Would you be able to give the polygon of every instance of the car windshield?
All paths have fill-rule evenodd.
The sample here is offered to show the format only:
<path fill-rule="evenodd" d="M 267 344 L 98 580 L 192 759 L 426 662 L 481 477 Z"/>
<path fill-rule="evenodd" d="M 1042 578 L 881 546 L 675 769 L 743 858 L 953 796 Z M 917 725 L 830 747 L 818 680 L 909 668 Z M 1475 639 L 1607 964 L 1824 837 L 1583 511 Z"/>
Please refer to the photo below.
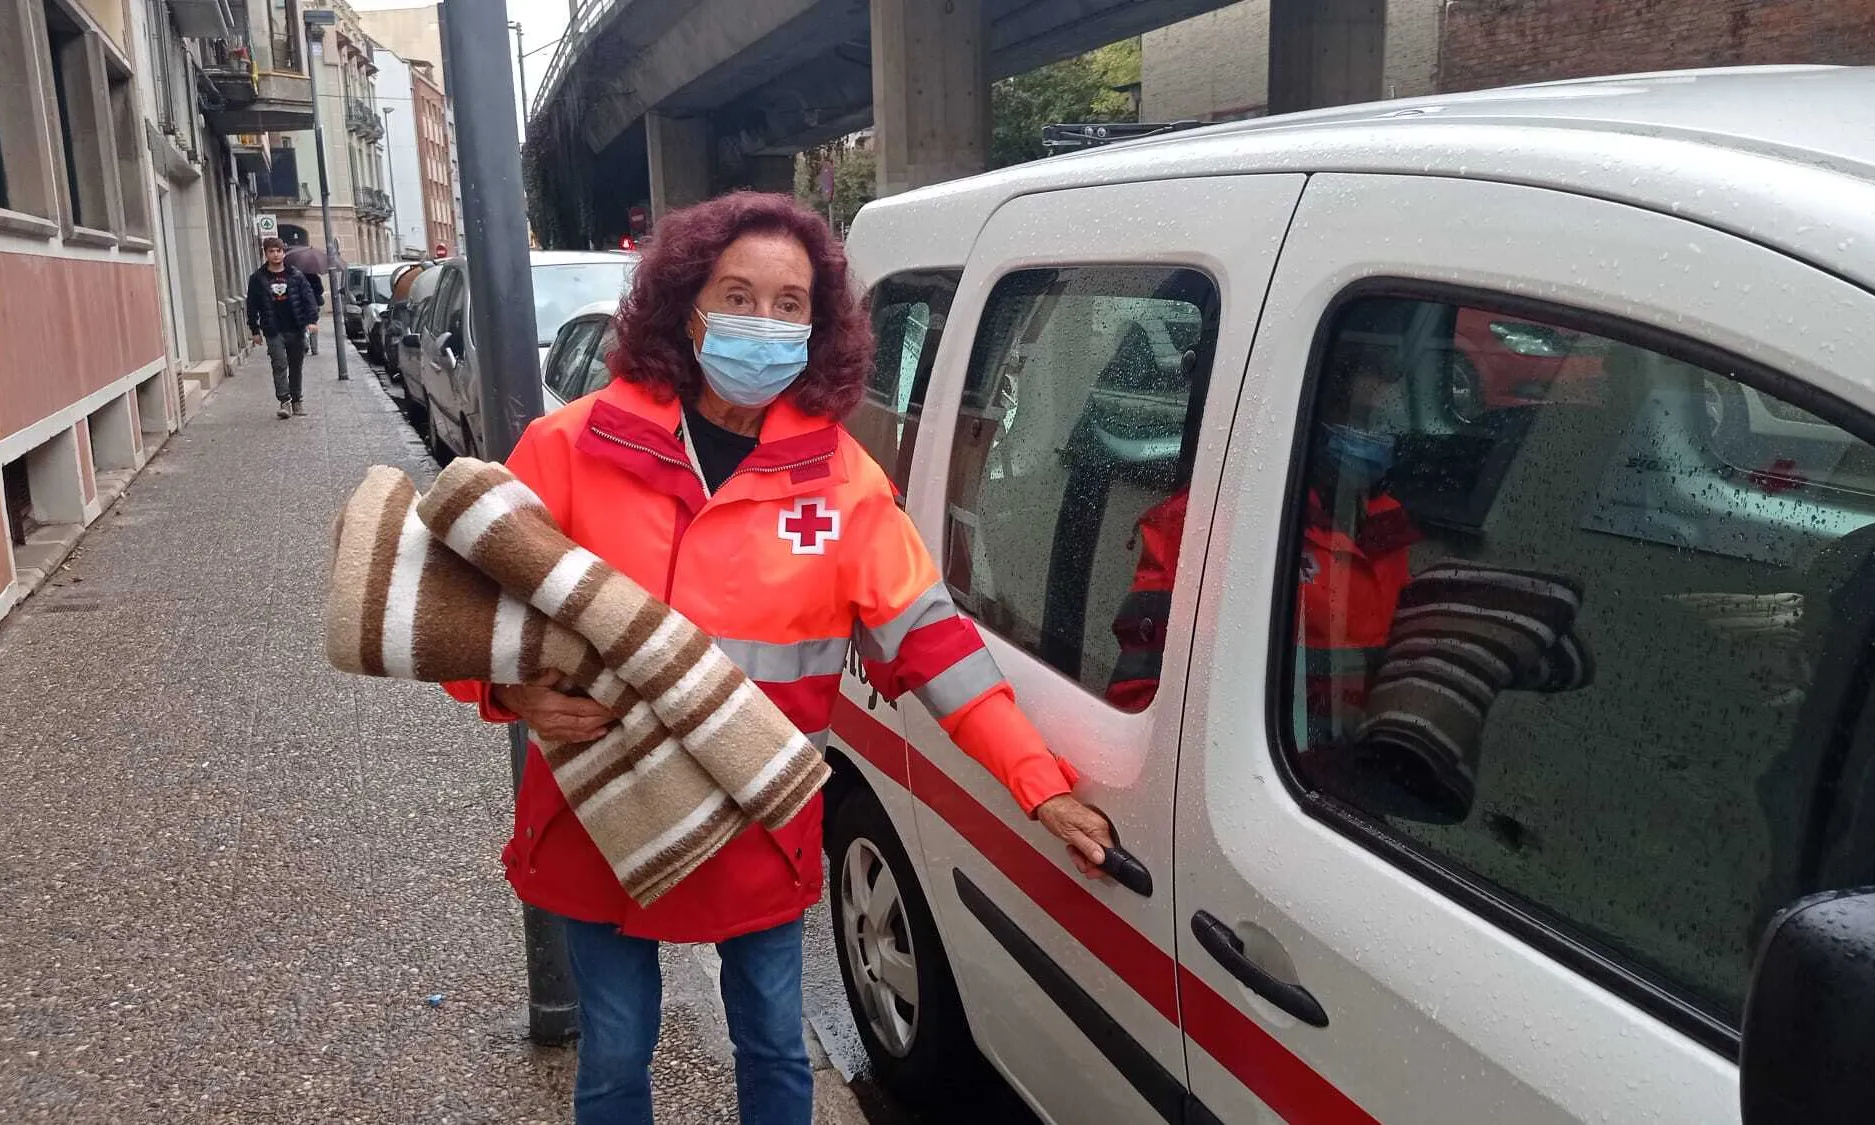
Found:
<path fill-rule="evenodd" d="M 550 347 L 560 328 L 583 307 L 596 301 L 615 299 L 621 296 L 636 266 L 636 259 L 622 256 L 614 261 L 595 261 L 535 266 L 532 270 L 538 341 L 540 347 Z"/>
<path fill-rule="evenodd" d="M 391 289 L 391 277 L 387 274 L 374 274 L 367 277 L 367 290 L 370 301 L 376 303 L 388 303 L 393 300 Z"/>

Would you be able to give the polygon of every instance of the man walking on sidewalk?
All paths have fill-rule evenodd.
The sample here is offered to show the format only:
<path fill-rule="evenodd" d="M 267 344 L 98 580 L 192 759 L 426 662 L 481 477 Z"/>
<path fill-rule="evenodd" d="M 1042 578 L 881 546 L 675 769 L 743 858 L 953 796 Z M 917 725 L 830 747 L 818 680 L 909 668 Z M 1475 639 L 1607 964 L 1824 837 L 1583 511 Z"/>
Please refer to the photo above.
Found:
<path fill-rule="evenodd" d="M 325 271 L 325 257 L 319 250 L 308 245 L 300 245 L 287 248 L 284 261 L 304 275 L 314 294 L 316 304 L 323 313 L 325 290 L 323 278 Z M 309 334 L 307 354 L 315 356 L 319 354 L 317 332 Z"/>
<path fill-rule="evenodd" d="M 318 305 L 309 282 L 301 272 L 285 264 L 285 246 L 278 237 L 270 237 L 262 241 L 265 263 L 250 276 L 246 298 L 247 322 L 255 344 L 265 343 L 271 361 L 279 418 L 303 414 L 301 379 L 308 333 L 318 332 Z"/>

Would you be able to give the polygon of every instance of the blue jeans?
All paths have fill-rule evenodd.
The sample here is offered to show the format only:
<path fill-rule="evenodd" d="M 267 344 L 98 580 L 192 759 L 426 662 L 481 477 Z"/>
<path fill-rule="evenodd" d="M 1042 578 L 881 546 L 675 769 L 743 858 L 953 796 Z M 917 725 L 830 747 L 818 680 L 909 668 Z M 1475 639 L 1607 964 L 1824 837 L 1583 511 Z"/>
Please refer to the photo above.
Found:
<path fill-rule="evenodd" d="M 653 1125 L 650 1064 L 660 1027 L 662 985 L 657 942 L 621 935 L 614 926 L 567 919 L 564 925 L 570 964 L 580 999 L 578 1065 L 574 1100 L 576 1125 Z M 716 945 L 722 961 L 721 990 L 734 1055 L 738 1106 L 741 1125 L 811 1125 L 813 1097 L 812 1075 L 803 1037 L 802 988 L 802 921 L 734 938 Z"/>

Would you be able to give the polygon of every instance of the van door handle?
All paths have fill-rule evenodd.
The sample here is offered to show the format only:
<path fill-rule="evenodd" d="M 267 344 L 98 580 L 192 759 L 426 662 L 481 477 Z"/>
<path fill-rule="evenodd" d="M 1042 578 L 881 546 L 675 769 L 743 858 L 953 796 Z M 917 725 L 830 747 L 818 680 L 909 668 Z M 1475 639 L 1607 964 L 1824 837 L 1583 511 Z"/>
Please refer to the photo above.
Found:
<path fill-rule="evenodd" d="M 1323 1029 L 1329 1025 L 1329 1018 L 1318 1001 L 1302 986 L 1277 979 L 1246 955 L 1243 942 L 1229 926 L 1204 910 L 1199 910 L 1192 917 L 1191 928 L 1198 941 L 1230 974 L 1256 994 L 1309 1026 Z"/>
<path fill-rule="evenodd" d="M 1103 849 L 1104 854 L 1100 869 L 1123 887 L 1143 897 L 1151 898 L 1153 891 L 1153 881 L 1149 871 L 1140 861 L 1116 842 L 1113 846 Z"/>
<path fill-rule="evenodd" d="M 1121 886 L 1143 897 L 1149 898 L 1153 896 L 1154 884 L 1149 869 L 1121 845 L 1118 829 L 1111 818 L 1101 809 L 1093 808 L 1107 823 L 1112 846 L 1103 848 L 1103 860 L 1097 867 Z"/>

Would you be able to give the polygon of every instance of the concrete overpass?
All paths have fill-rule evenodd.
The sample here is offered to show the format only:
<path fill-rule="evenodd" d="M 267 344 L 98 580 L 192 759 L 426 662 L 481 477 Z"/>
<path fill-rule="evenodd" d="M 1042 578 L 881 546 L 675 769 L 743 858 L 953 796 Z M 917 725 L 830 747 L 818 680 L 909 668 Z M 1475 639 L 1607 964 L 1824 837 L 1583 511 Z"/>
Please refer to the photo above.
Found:
<path fill-rule="evenodd" d="M 1221 7 L 1231 0 L 586 0 L 552 61 L 530 115 L 527 140 L 530 208 L 543 241 L 561 245 L 608 241 L 626 229 L 629 207 L 648 204 L 653 216 L 733 187 L 791 190 L 793 154 L 869 125 L 874 126 L 881 195 L 984 170 L 989 146 L 989 84 L 995 81 Z M 1379 98 L 1387 0 L 1272 0 L 1270 24 L 1272 112 Z"/>

